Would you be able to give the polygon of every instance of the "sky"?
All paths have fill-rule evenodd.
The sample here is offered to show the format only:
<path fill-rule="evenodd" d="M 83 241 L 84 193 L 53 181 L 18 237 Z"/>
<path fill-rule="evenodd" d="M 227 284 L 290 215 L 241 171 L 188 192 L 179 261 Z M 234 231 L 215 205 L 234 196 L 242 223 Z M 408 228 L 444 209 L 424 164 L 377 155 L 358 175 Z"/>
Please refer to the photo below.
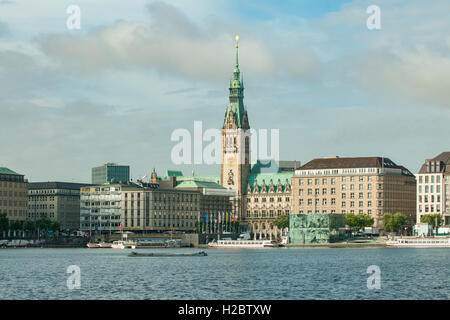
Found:
<path fill-rule="evenodd" d="M 171 141 L 171 134 L 178 129 L 194 130 L 194 121 L 202 121 L 203 128 L 221 128 L 228 100 L 228 85 L 233 72 L 235 55 L 235 34 L 239 35 L 239 60 L 245 83 L 245 102 L 251 127 L 257 129 L 278 129 L 280 134 L 280 160 L 296 160 L 303 164 L 315 158 L 333 156 L 346 157 L 385 156 L 416 174 L 424 160 L 450 150 L 448 139 L 450 135 L 450 4 L 448 0 L 425 1 L 418 0 L 354 1 L 185 0 L 181 1 L 63 0 L 0 0 L 0 165 L 22 174 L 30 181 L 91 182 L 91 168 L 109 162 L 130 165 L 133 180 L 150 174 L 154 167 L 161 176 L 169 169 L 198 174 L 220 174 L 218 165 L 174 165 L 170 153 L 176 142 Z M 365 11 L 370 4 L 380 7 L 381 30 L 368 30 L 366 22 L 370 15 Z M 77 4 L 81 11 L 81 29 L 67 29 L 67 7 Z"/>

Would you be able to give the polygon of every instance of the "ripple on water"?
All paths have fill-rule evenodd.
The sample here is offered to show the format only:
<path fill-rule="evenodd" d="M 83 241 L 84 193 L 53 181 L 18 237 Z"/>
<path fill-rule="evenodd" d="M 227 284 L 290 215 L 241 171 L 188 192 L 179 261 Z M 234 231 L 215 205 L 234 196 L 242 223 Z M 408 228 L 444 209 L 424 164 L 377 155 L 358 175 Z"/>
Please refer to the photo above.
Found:
<path fill-rule="evenodd" d="M 126 251 L 106 249 L 91 250 L 87 249 L 12 249 L 2 250 L 0 254 L 0 299 L 233 299 L 449 299 L 450 277 L 448 265 L 450 261 L 450 249 L 307 249 L 239 250 L 208 250 L 208 257 L 138 258 L 129 258 Z M 81 272 L 81 290 L 68 290 L 66 269 L 70 265 L 79 265 Z M 367 290 L 367 267 L 371 265 L 378 265 L 381 271 L 381 290 Z M 192 253 L 193 249 L 176 249 Z"/>

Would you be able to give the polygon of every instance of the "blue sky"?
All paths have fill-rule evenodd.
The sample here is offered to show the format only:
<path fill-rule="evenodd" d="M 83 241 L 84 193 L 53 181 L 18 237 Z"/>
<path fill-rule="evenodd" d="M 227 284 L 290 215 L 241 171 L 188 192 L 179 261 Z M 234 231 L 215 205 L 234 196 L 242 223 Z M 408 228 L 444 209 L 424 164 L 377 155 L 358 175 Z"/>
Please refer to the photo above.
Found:
<path fill-rule="evenodd" d="M 280 158 L 305 163 L 315 158 L 329 156 L 386 156 L 416 173 L 424 160 L 449 149 L 450 121 L 450 20 L 450 1 L 434 1 L 432 6 L 424 1 L 267 1 L 214 1 L 204 0 L 162 1 L 134 0 L 65 1 L 55 0 L 30 1 L 2 0 L 0 7 L 0 164 L 25 175 L 32 181 L 56 180 L 90 182 L 90 168 L 106 162 L 117 162 L 131 165 L 133 178 L 149 174 L 154 166 L 161 175 L 168 169 L 180 169 L 191 173 L 192 165 L 177 167 L 171 163 L 171 133 L 180 127 L 193 132 L 194 120 L 203 120 L 203 128 L 221 128 L 227 103 L 228 85 L 234 65 L 234 35 L 240 34 L 240 62 L 245 81 L 245 97 L 251 128 L 280 129 Z M 68 30 L 66 9 L 72 3 L 81 7 L 81 30 Z M 381 30 L 368 30 L 366 8 L 373 3 L 381 8 Z M 218 174 L 217 166 L 195 166 L 197 174 Z"/>

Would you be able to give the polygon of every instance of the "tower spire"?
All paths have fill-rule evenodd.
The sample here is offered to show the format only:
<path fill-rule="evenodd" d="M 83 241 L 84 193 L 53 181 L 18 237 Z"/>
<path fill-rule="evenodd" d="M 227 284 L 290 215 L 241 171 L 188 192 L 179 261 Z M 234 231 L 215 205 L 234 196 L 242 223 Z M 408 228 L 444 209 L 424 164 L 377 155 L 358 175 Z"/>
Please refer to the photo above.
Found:
<path fill-rule="evenodd" d="M 238 53 L 239 45 L 238 40 L 239 42 L 239 35 L 236 35 L 235 39 L 236 41 L 236 47 L 235 45 L 236 51 L 236 62 L 235 67 L 238 68 L 239 68 Z"/>

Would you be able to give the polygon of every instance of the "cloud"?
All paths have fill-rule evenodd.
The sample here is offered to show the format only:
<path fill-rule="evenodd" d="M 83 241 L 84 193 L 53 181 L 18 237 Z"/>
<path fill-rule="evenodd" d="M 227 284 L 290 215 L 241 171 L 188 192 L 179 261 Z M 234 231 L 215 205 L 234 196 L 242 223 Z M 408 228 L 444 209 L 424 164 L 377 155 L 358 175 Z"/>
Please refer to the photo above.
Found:
<path fill-rule="evenodd" d="M 60 62 L 61 66 L 69 72 L 77 72 L 89 74 L 110 69 L 144 68 L 150 70 L 154 70 L 163 75 L 177 76 L 196 81 L 223 81 L 224 75 L 231 73 L 233 62 L 234 35 L 229 31 L 235 28 L 223 22 L 222 17 L 212 16 L 207 19 L 204 27 L 192 21 L 181 11 L 175 7 L 161 2 L 156 2 L 147 6 L 150 16 L 148 25 L 119 21 L 112 26 L 103 27 L 93 31 L 86 35 L 58 34 L 44 36 L 39 39 L 40 47 L 45 54 Z M 272 76 L 281 79 L 286 73 L 296 77 L 312 72 L 317 63 L 312 51 L 299 51 L 289 48 L 288 52 L 270 48 L 264 38 L 243 27 L 240 34 L 243 41 L 240 59 L 245 65 L 245 72 L 259 77 Z M 280 63 L 279 69 L 276 62 Z"/>
<path fill-rule="evenodd" d="M 0 21 L 0 38 L 8 36 L 12 35 L 9 27 L 8 24 L 2 21 Z"/>

